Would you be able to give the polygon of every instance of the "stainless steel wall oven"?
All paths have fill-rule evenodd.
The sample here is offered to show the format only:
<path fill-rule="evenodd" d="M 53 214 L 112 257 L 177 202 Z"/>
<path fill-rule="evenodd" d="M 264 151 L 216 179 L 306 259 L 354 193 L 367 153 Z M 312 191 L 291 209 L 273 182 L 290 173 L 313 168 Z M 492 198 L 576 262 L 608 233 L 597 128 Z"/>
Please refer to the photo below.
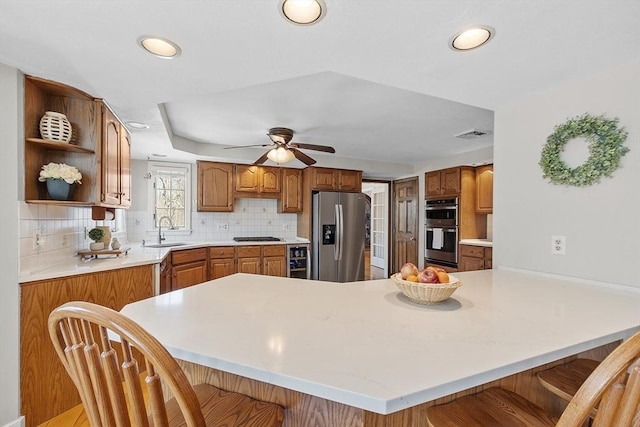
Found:
<path fill-rule="evenodd" d="M 425 261 L 428 263 L 434 263 L 453 267 L 457 269 L 458 227 L 458 198 L 448 198 L 446 199 L 425 200 Z"/>

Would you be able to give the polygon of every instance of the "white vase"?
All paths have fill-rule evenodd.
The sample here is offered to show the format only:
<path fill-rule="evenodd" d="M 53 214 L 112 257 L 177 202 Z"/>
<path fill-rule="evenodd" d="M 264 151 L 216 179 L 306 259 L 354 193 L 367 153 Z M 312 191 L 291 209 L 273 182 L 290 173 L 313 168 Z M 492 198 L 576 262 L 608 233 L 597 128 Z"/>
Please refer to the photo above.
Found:
<path fill-rule="evenodd" d="M 47 111 L 40 121 L 40 132 L 43 139 L 48 140 L 67 143 L 71 140 L 72 132 L 71 125 L 65 114 L 49 111 Z"/>
<path fill-rule="evenodd" d="M 89 247 L 91 251 L 96 251 L 103 250 L 104 248 L 104 242 L 100 241 L 101 242 L 94 242 L 90 243 Z"/>

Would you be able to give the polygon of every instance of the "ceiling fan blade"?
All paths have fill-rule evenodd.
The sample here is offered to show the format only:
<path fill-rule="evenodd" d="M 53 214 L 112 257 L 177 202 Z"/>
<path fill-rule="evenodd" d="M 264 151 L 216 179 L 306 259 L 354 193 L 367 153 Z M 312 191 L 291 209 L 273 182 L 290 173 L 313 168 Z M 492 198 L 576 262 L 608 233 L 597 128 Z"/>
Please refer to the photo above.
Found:
<path fill-rule="evenodd" d="M 293 153 L 296 158 L 304 163 L 309 166 L 314 164 L 317 162 L 316 161 L 302 152 L 298 150 L 299 149 L 293 147 L 289 147 L 289 148 Z"/>
<path fill-rule="evenodd" d="M 268 150 L 258 159 L 252 164 L 257 165 L 259 165 L 264 163 L 268 158 L 268 154 L 270 150 Z"/>
<path fill-rule="evenodd" d="M 312 144 L 300 143 L 290 143 L 289 146 L 290 147 L 305 149 L 313 150 L 318 151 L 330 153 L 335 153 L 335 149 L 333 147 L 321 145 Z"/>
<path fill-rule="evenodd" d="M 236 149 L 240 148 L 257 147 L 266 147 L 271 145 L 273 144 L 255 144 L 253 145 L 237 146 L 233 146 L 223 147 L 223 149 Z"/>

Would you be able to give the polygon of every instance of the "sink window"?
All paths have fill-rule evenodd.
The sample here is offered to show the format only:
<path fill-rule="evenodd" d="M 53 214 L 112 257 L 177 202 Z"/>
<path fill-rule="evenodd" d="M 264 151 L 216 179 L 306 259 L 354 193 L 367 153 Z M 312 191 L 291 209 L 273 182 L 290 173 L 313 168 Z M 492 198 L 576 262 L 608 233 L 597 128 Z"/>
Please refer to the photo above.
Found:
<path fill-rule="evenodd" d="M 152 182 L 150 190 L 150 204 L 155 207 L 154 212 L 154 225 L 157 229 L 159 220 L 164 217 L 170 218 L 173 229 L 180 230 L 190 230 L 191 204 L 190 200 L 191 196 L 190 184 L 191 182 L 191 164 L 152 162 L 149 165 L 149 174 L 146 175 Z M 169 220 L 164 219 L 161 225 L 164 230 L 170 229 Z"/>

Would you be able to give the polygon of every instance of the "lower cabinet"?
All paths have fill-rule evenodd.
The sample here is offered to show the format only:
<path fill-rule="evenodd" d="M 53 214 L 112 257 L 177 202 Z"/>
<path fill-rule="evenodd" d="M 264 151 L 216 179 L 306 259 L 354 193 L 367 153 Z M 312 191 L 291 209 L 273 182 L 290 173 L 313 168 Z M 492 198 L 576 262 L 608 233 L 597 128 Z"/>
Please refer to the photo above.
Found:
<path fill-rule="evenodd" d="M 209 279 L 212 280 L 236 273 L 235 252 L 235 247 L 231 246 L 227 246 L 223 247 L 209 247 Z"/>
<path fill-rule="evenodd" d="M 86 301 L 102 305 L 119 311 L 127 304 L 153 296 L 153 265 L 140 266 L 85 274 L 61 278 L 24 283 L 20 287 L 20 386 L 21 413 L 25 415 L 27 427 L 36 426 L 81 403 L 77 390 L 58 358 L 49 337 L 47 323 L 50 312 L 57 307 L 69 301 Z"/>
<path fill-rule="evenodd" d="M 460 255 L 458 263 L 458 271 L 468 271 L 488 269 L 492 268 L 492 247 L 486 247 L 467 245 L 459 245 L 459 251 Z"/>
<path fill-rule="evenodd" d="M 281 277 L 286 277 L 287 273 L 286 264 L 286 247 L 282 245 L 267 246 L 263 246 L 262 274 L 265 275 Z"/>
<path fill-rule="evenodd" d="M 239 246 L 237 249 L 237 273 L 260 274 L 262 273 L 260 268 L 261 264 L 262 248 L 261 246 Z"/>
<path fill-rule="evenodd" d="M 207 248 L 199 248 L 176 251 L 172 252 L 171 256 L 172 260 L 172 277 L 171 290 L 175 290 L 180 289 L 207 281 Z"/>

